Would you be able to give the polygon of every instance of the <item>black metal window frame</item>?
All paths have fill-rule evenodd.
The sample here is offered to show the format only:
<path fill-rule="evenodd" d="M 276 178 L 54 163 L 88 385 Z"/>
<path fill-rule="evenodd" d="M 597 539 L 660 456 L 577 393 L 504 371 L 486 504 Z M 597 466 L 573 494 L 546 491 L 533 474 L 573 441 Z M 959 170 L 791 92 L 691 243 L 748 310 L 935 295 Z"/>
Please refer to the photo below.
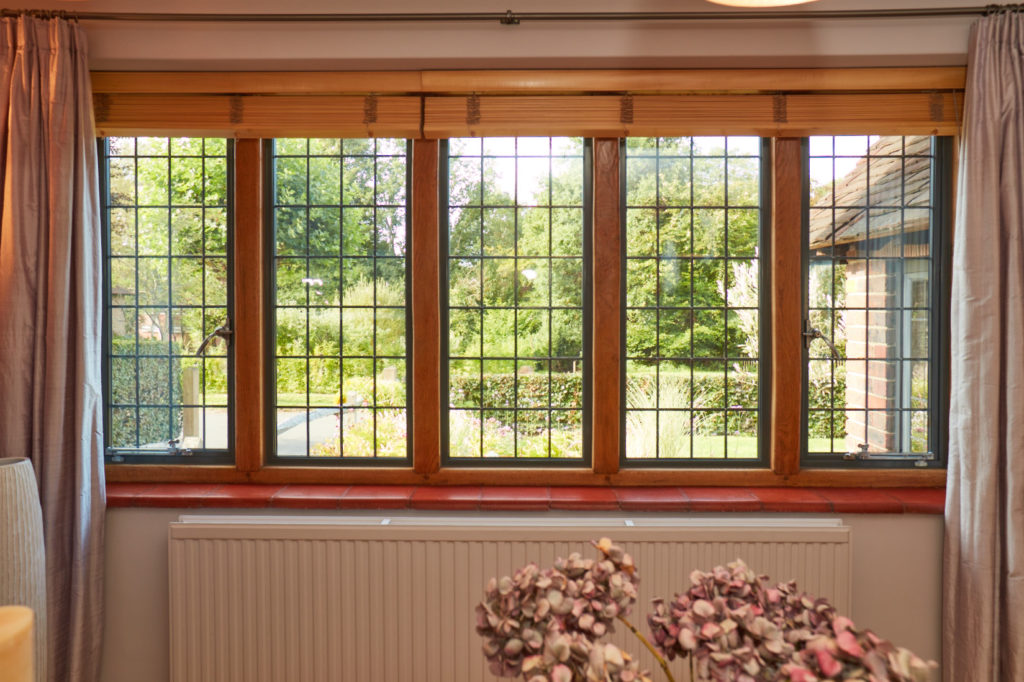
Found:
<path fill-rule="evenodd" d="M 266 337 L 265 371 L 268 378 L 265 389 L 264 404 L 266 431 L 266 466 L 379 467 L 409 467 L 412 462 L 412 416 L 413 374 L 409 343 L 412 338 L 410 248 L 411 229 L 409 211 L 412 174 L 412 141 L 405 139 L 405 213 L 406 217 L 405 228 L 405 326 L 406 352 L 405 356 L 406 404 L 404 408 L 406 415 L 406 453 L 404 457 L 339 457 L 312 456 L 309 452 L 310 441 L 308 413 L 314 407 L 309 404 L 308 389 L 306 405 L 307 453 L 303 456 L 278 455 L 277 450 L 277 437 L 276 362 L 278 358 L 276 350 L 276 256 L 274 252 L 276 241 L 275 210 L 276 206 L 275 159 L 279 156 L 292 158 L 296 155 L 275 153 L 273 138 L 264 141 L 264 214 L 263 237 L 266 247 L 264 261 L 264 309 L 269 312 L 265 330 Z M 356 257 L 341 252 L 337 255 L 323 256 L 323 260 L 337 260 L 342 270 L 346 258 L 372 259 L 376 270 L 376 249 L 373 255 Z M 346 358 L 376 361 L 381 356 L 345 356 L 343 344 L 337 357 L 340 367 Z M 374 421 L 374 450 L 376 451 L 377 413 L 379 409 L 392 409 L 388 406 L 374 406 L 366 409 L 372 412 Z M 375 213 L 379 206 L 375 205 L 329 205 L 330 208 L 372 209 Z M 309 203 L 309 172 L 307 166 L 306 183 L 306 210 L 320 206 Z M 354 155 L 373 159 L 376 166 L 378 153 Z M 342 152 L 337 158 L 346 158 L 343 147 L 345 138 L 341 138 Z M 307 362 L 319 356 L 306 355 Z M 308 137 L 306 159 L 313 157 L 308 152 Z M 339 240 L 343 250 L 344 238 Z M 375 374 L 374 381 L 375 393 L 377 379 Z M 341 302 L 339 309 L 347 307 Z M 307 248 L 307 265 L 310 258 Z M 374 333 L 374 346 L 376 339 L 376 327 Z"/>
<path fill-rule="evenodd" d="M 111 373 L 112 313 L 116 306 L 112 302 L 110 209 L 124 207 L 111 205 L 109 174 L 109 138 L 97 138 L 97 150 L 100 163 L 99 182 L 103 262 L 102 267 L 103 286 L 102 353 L 101 367 L 103 386 L 104 442 L 104 458 L 106 463 L 171 464 L 221 464 L 232 463 L 234 459 L 235 427 L 234 421 L 235 399 L 234 343 L 228 343 L 225 354 L 227 375 L 227 449 L 192 448 L 179 449 L 169 444 L 166 450 L 139 448 L 114 447 L 110 443 L 114 405 L 111 400 Z M 234 140 L 225 139 L 226 183 L 226 234 L 225 254 L 227 278 L 225 307 L 229 321 L 234 312 Z M 152 206 L 134 205 L 134 209 L 145 208 L 167 208 L 169 216 L 173 208 L 197 208 L 195 204 L 177 206 L 172 203 L 169 181 L 167 206 Z M 140 358 L 167 358 L 169 362 L 175 357 L 192 357 L 188 355 L 142 356 L 135 352 L 136 364 Z M 170 149 L 170 138 L 168 137 L 168 158 L 206 158 L 206 155 L 173 155 Z M 164 158 L 163 156 L 139 155 L 136 141 L 135 153 L 129 157 L 120 156 L 115 158 L 133 158 L 137 162 L 139 158 Z M 204 301 L 197 306 L 183 306 L 204 309 L 204 332 L 206 327 L 205 318 L 205 278 L 203 279 Z M 205 259 L 205 233 L 203 234 L 204 254 L 189 257 Z M 140 305 L 124 306 L 125 310 L 140 310 Z M 135 221 L 136 246 L 138 243 L 138 217 Z M 174 395 L 173 385 L 168 384 L 168 395 Z M 170 248 L 167 257 L 170 270 L 172 257 Z M 138 199 L 138 182 L 136 174 L 135 185 L 137 203 Z M 174 409 L 173 405 L 159 405 L 160 408 Z M 136 434 L 140 417 L 136 416 Z M 136 400 L 136 411 L 142 407 Z M 205 200 L 200 209 L 206 211 Z M 138 348 L 138 334 L 136 330 L 136 348 Z M 136 138 L 148 136 L 126 136 Z M 190 406 L 182 405 L 179 410 Z"/>
<path fill-rule="evenodd" d="M 759 291 L 758 392 L 757 457 L 744 459 L 716 458 L 697 458 L 693 456 L 693 445 L 691 439 L 691 456 L 687 458 L 629 457 L 626 446 L 627 410 L 627 269 L 628 265 L 627 202 L 628 183 L 627 172 L 627 137 L 620 138 L 619 173 L 620 180 L 621 286 L 620 346 L 623 350 L 620 377 L 620 465 L 621 469 L 672 468 L 688 469 L 725 468 L 749 469 L 764 468 L 769 462 L 771 423 L 771 361 L 772 339 L 771 312 L 771 270 L 772 261 L 770 231 L 772 227 L 771 198 L 772 194 L 771 179 L 772 159 L 770 138 L 760 138 L 759 179 L 758 282 Z M 729 207 L 727 195 L 723 206 L 695 206 L 692 202 L 692 187 L 690 210 L 709 209 L 751 208 L 747 207 Z M 715 260 L 747 260 L 745 257 L 711 256 Z M 729 413 L 728 399 L 724 408 L 707 408 L 712 411 Z M 658 302 L 654 307 L 653 313 L 659 316 L 662 307 Z M 699 310 L 692 306 L 693 295 L 690 291 L 691 306 L 683 310 Z M 689 256 L 688 260 L 699 260 L 703 257 Z M 659 153 L 654 158 L 657 168 Z M 724 358 L 727 363 L 737 358 Z M 717 309 L 728 311 L 728 306 Z M 691 178 L 693 157 L 691 153 Z"/>
<path fill-rule="evenodd" d="M 453 457 L 450 452 L 450 346 L 448 330 L 450 318 L 449 292 L 450 170 L 450 153 L 449 140 L 441 139 L 439 154 L 439 230 L 438 251 L 440 284 L 440 325 L 442 329 L 440 351 L 442 365 L 440 386 L 441 416 L 441 466 L 454 468 L 479 467 L 495 468 L 527 466 L 540 469 L 548 467 L 589 469 L 592 465 L 592 342 L 593 296 L 592 292 L 593 272 L 593 139 L 583 137 L 582 229 L 582 362 L 582 458 L 505 457 L 485 458 L 482 451 L 478 457 Z M 505 209 L 512 208 L 515 216 L 516 233 L 514 242 L 518 251 L 519 204 L 493 206 L 485 205 L 482 198 L 479 209 L 498 208 Z M 481 374 L 484 362 L 491 359 L 506 360 L 510 358 L 490 358 L 480 354 Z M 481 413 L 488 410 L 483 404 L 483 379 L 481 375 Z M 547 411 L 550 425 L 550 412 L 555 409 L 549 404 L 545 407 L 535 409 Z M 509 409 L 518 412 L 524 409 L 515 406 Z M 488 308 L 481 299 L 481 310 Z M 486 258 L 481 247 L 480 259 Z M 550 210 L 560 207 L 548 204 Z M 481 427 L 481 446 L 484 432 Z M 547 360 L 558 360 L 554 355 Z M 549 251 L 548 259 L 554 258 Z"/>
<path fill-rule="evenodd" d="M 809 408 L 808 401 L 809 363 L 810 358 L 808 344 L 802 344 L 801 409 L 801 451 L 800 464 L 802 468 L 869 469 L 945 468 L 947 464 L 950 348 L 949 314 L 951 297 L 953 196 L 953 138 L 945 136 L 933 136 L 931 142 L 931 168 L 929 205 L 931 210 L 929 253 L 930 272 L 929 369 L 928 439 L 931 447 L 925 457 L 920 453 L 891 453 L 896 456 L 854 458 L 835 453 L 808 453 Z M 810 139 L 802 138 L 802 294 L 802 318 L 808 321 L 810 311 L 808 286 L 810 262 L 809 246 L 810 210 Z"/>

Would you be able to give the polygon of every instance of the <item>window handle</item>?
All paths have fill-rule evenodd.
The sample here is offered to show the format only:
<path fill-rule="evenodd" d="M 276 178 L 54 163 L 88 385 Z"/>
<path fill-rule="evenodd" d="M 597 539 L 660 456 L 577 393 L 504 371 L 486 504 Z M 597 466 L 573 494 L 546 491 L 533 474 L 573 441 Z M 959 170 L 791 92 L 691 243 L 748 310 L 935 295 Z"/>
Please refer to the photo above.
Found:
<path fill-rule="evenodd" d="M 802 333 L 804 338 L 806 347 L 810 348 L 811 342 L 815 339 L 821 339 L 829 348 L 832 355 L 835 360 L 841 360 L 843 359 L 836 347 L 829 338 L 824 335 L 818 328 L 812 327 L 809 319 L 805 321 L 805 329 Z"/>
<path fill-rule="evenodd" d="M 179 445 L 180 440 L 177 438 L 173 438 L 167 441 L 169 454 L 181 456 L 193 456 L 193 451 L 189 448 L 180 448 Z"/>
<path fill-rule="evenodd" d="M 233 332 L 230 327 L 230 319 L 222 325 L 213 330 L 209 335 L 207 335 L 201 343 L 195 355 L 199 357 L 203 356 L 209 344 L 213 341 L 215 337 L 220 337 L 229 343 Z"/>

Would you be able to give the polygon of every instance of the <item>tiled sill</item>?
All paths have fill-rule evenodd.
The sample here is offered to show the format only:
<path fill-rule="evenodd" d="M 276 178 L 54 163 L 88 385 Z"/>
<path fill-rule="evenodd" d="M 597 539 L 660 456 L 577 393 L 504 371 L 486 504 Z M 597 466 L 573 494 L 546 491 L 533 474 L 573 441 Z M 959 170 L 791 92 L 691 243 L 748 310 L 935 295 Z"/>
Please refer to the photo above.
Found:
<path fill-rule="evenodd" d="M 762 512 L 926 514 L 942 514 L 944 510 L 944 489 L 891 488 L 881 489 L 846 488 L 669 487 L 647 488 L 550 487 L 277 485 L 229 484 L 155 484 L 107 483 L 107 507 L 220 508 L 339 509 L 389 510 L 402 509 L 457 511 L 560 511 L 699 512 Z"/>

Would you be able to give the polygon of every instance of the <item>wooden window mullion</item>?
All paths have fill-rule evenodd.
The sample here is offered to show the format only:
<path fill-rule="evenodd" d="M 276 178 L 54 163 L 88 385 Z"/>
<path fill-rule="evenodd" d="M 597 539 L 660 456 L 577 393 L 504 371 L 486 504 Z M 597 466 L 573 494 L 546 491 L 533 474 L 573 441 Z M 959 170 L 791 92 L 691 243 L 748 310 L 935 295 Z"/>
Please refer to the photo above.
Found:
<path fill-rule="evenodd" d="M 412 161 L 411 228 L 411 309 L 413 334 L 411 339 L 412 383 L 412 451 L 414 471 L 419 474 L 433 474 L 440 470 L 440 428 L 441 412 L 440 379 L 442 370 L 440 348 L 440 302 L 439 260 L 438 141 L 418 139 L 413 142 Z"/>
<path fill-rule="evenodd" d="M 258 138 L 237 139 L 235 146 L 234 238 L 235 308 L 233 315 L 235 366 L 235 460 L 237 470 L 245 472 L 258 471 L 262 466 L 265 449 L 264 370 L 264 313 L 261 299 L 264 288 L 263 242 L 262 143 Z"/>
<path fill-rule="evenodd" d="M 593 255 L 593 310 L 592 368 L 593 375 L 592 426 L 593 469 L 595 474 L 605 475 L 618 473 L 620 464 L 622 386 L 621 382 L 623 357 L 621 333 L 621 280 L 622 276 L 620 208 L 620 151 L 618 138 L 600 138 L 594 140 Z"/>
<path fill-rule="evenodd" d="M 798 473 L 800 466 L 801 438 L 802 333 L 802 276 L 803 162 L 800 138 L 774 138 L 772 148 L 771 245 L 771 326 L 772 330 L 771 373 L 771 467 L 775 474 L 784 476 Z"/>

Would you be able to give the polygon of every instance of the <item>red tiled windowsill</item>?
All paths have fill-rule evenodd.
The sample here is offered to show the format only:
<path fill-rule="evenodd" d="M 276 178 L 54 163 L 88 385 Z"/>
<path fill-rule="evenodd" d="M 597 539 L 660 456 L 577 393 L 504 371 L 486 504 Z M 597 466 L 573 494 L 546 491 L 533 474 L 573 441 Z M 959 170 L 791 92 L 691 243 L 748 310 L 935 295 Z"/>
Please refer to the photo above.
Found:
<path fill-rule="evenodd" d="M 367 510 L 402 509 L 453 511 L 537 511 L 555 510 L 647 512 L 689 512 L 882 513 L 943 514 L 945 493 L 943 489 L 890 488 L 886 489 L 845 488 L 639 487 L 606 488 L 596 487 L 388 486 L 208 484 L 161 483 L 157 484 L 107 483 L 107 507 L 211 508 L 363 509 Z"/>

